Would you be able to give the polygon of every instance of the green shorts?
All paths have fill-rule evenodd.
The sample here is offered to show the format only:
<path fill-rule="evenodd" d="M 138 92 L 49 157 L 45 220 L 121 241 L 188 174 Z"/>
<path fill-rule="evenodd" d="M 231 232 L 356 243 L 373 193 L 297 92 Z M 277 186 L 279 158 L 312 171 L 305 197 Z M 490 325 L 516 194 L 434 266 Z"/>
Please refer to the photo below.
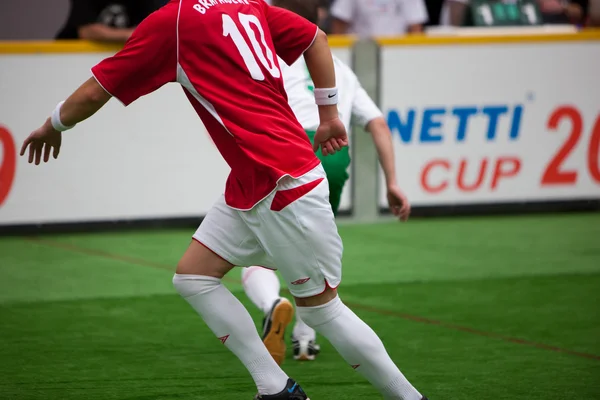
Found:
<path fill-rule="evenodd" d="M 337 214 L 339 207 L 344 186 L 349 177 L 348 170 L 351 161 L 348 147 L 345 147 L 340 151 L 332 155 L 323 156 L 320 151 L 317 152 L 317 156 L 320 160 L 326 173 L 329 184 L 329 200 L 333 210 L 334 214 Z M 313 143 L 315 132 L 313 131 L 306 131 L 306 132 L 312 144 Z"/>

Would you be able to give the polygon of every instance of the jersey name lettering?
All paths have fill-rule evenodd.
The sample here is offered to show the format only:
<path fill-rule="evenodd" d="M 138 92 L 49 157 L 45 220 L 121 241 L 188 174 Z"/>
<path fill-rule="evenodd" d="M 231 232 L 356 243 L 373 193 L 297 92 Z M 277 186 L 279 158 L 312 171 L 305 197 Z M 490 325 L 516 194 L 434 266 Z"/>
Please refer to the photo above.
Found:
<path fill-rule="evenodd" d="M 205 14 L 211 7 L 221 4 L 246 4 L 246 5 L 250 4 L 248 0 L 197 0 L 198 4 L 193 4 L 193 9 L 201 13 L 201 14 Z"/>

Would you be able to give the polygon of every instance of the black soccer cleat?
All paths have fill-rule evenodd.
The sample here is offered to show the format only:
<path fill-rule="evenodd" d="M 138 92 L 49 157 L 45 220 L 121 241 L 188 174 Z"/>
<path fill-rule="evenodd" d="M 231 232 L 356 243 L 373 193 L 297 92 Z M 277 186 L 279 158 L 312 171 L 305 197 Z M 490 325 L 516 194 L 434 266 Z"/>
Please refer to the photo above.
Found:
<path fill-rule="evenodd" d="M 428 400 L 424 395 L 421 400 Z"/>
<path fill-rule="evenodd" d="M 273 395 L 263 395 L 257 394 L 254 398 L 254 400 L 310 400 L 305 393 L 301 387 L 295 381 L 289 378 L 286 386 L 283 391 L 277 394 Z"/>

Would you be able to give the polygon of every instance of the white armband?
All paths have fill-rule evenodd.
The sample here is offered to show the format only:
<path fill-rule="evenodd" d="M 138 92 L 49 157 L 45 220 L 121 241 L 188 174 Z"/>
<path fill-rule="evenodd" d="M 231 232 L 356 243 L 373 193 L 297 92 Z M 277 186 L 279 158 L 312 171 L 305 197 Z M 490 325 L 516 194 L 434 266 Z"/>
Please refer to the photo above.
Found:
<path fill-rule="evenodd" d="M 74 127 L 76 125 L 69 126 L 65 126 L 62 122 L 60 118 L 60 111 L 64 101 L 61 101 L 56 107 L 52 113 L 51 118 L 51 123 L 54 129 L 61 132 L 68 130 Z"/>
<path fill-rule="evenodd" d="M 315 101 L 317 105 L 336 105 L 338 102 L 338 90 L 335 86 L 334 88 L 315 88 L 314 91 Z"/>

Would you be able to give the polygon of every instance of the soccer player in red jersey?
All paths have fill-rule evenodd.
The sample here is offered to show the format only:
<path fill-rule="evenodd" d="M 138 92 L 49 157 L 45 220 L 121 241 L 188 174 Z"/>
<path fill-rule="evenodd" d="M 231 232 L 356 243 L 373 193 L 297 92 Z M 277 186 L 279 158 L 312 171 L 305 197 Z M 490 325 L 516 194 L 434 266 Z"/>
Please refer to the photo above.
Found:
<path fill-rule="evenodd" d="M 261 265 L 279 269 L 294 296 L 302 319 L 328 339 L 346 360 L 389 399 L 421 400 L 421 396 L 393 363 L 377 335 L 341 302 L 335 289 L 341 280 L 342 245 L 328 198 L 328 187 L 324 171 L 313 151 L 320 148 L 323 154 L 332 154 L 348 144 L 345 129 L 338 117 L 334 67 L 326 36 L 313 24 L 288 11 L 269 6 L 261 0 L 173 0 L 141 23 L 121 51 L 92 68 L 92 76 L 64 102 L 58 104 L 50 118 L 23 142 L 21 156 L 29 150 L 29 162 L 39 163 L 59 156 L 62 133 L 94 114 L 113 96 L 126 105 L 170 82 L 179 83 L 231 169 L 224 194 L 210 210 L 178 264 L 173 281 L 175 288 L 200 315 L 219 340 L 236 355 L 249 371 L 258 389 L 257 400 L 303 400 L 308 398 L 298 384 L 287 376 L 270 355 L 260 338 L 246 309 L 220 281 L 235 266 Z M 315 100 L 319 107 L 320 125 L 314 137 L 314 148 L 288 105 L 276 54 L 290 65 L 303 54 L 315 85 Z"/>

